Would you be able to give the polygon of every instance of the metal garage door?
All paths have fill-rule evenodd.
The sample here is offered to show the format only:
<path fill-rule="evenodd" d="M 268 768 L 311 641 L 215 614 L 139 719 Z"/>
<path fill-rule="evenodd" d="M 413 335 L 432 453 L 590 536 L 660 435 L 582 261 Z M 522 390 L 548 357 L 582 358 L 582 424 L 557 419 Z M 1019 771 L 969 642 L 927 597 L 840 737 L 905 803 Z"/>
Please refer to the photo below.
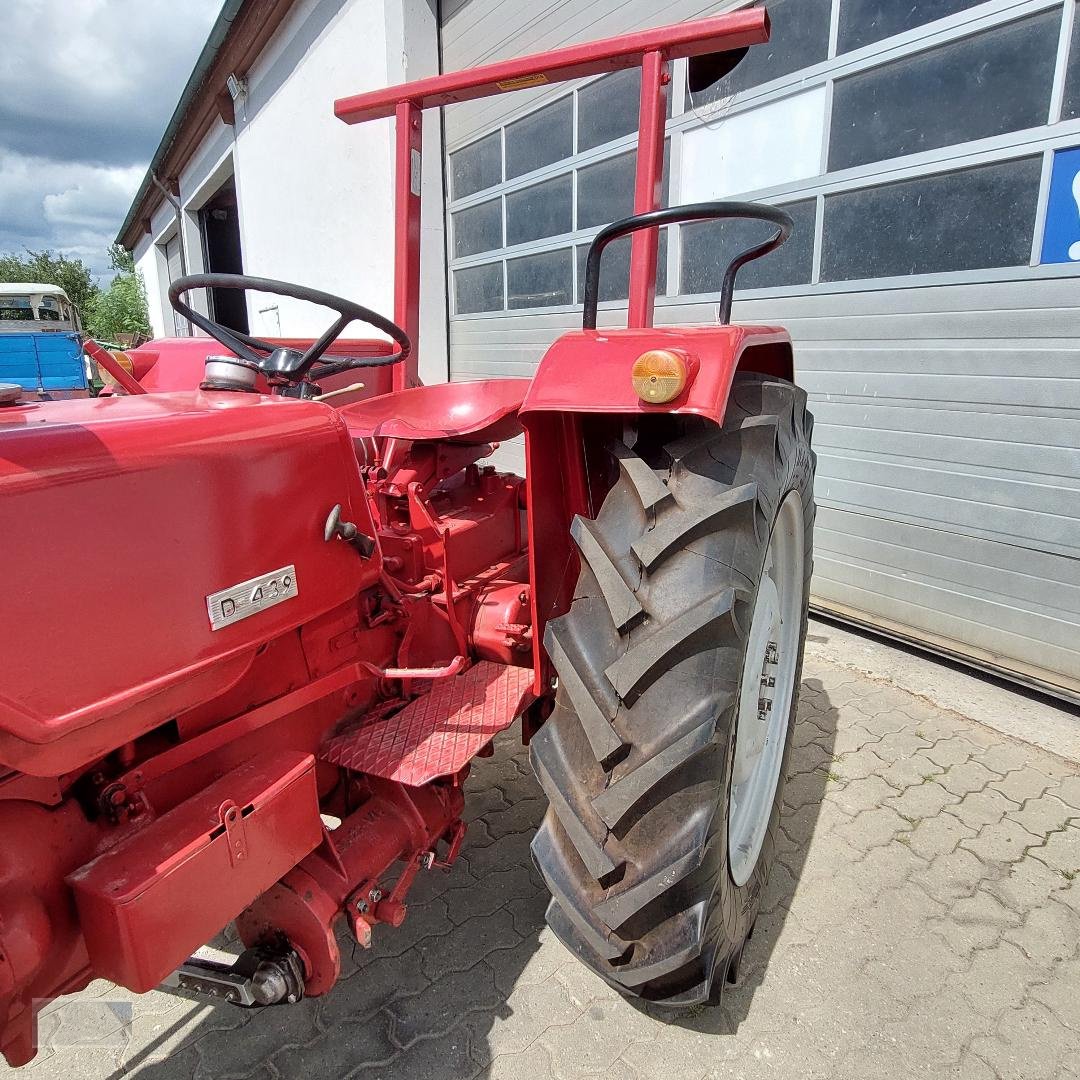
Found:
<path fill-rule="evenodd" d="M 1063 229 L 1080 242 L 1080 215 L 1059 214 L 1080 158 L 1080 23 L 1072 0 L 925 0 L 897 6 L 892 0 L 777 0 L 769 5 L 775 36 L 714 91 L 690 101 L 681 64 L 675 66 L 669 140 L 671 201 L 744 196 L 788 205 L 798 222 L 795 240 L 744 277 L 735 319 L 784 322 L 795 339 L 798 371 L 817 418 L 819 512 L 814 602 L 824 608 L 1080 700 L 1080 282 Z M 549 342 L 580 322 L 578 260 L 600 222 L 622 214 L 633 165 L 635 89 L 622 76 L 489 100 L 446 110 L 452 379 L 531 374 Z M 448 70 L 733 7 L 632 2 L 451 0 L 443 7 L 443 66 Z M 667 236 L 657 322 L 710 321 L 715 313 L 716 263 L 732 241 L 707 224 Z M 613 324 L 626 317 L 617 264 L 601 319 Z"/>

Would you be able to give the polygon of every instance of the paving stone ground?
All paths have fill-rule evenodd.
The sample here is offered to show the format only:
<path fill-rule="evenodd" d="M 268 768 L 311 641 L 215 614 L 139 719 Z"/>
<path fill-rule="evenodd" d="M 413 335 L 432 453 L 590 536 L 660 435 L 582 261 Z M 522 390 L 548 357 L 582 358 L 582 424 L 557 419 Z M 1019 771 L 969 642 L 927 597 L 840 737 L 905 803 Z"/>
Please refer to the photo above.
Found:
<path fill-rule="evenodd" d="M 46 1049 L 26 1072 L 33 1079 L 135 1075 L 145 1080 L 354 1076 L 363 1080 L 466 1080 L 470 1078 L 622 1078 L 809 1077 L 861 1080 L 874 1077 L 1053 1078 L 1080 1075 L 1080 767 L 819 657 L 808 657 L 778 855 L 739 987 L 728 990 L 720 1007 L 699 1010 L 676 1023 L 625 1002 L 573 960 L 542 923 L 546 894 L 529 858 L 529 840 L 546 806 L 513 730 L 502 737 L 495 758 L 479 762 L 469 783 L 471 821 L 466 849 L 453 871 L 425 876 L 402 929 L 379 928 L 369 952 L 342 938 L 346 976 L 330 997 L 254 1014 L 206 1006 L 157 992 L 137 999 L 102 982 L 47 1011 L 41 1022 Z"/>

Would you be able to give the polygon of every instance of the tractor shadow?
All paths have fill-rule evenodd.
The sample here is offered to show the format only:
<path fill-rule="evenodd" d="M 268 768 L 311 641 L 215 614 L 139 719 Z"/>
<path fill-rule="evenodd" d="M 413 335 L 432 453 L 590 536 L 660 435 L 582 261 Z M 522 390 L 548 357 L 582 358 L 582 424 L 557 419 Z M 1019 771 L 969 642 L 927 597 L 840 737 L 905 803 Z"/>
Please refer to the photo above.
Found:
<path fill-rule="evenodd" d="M 510 1076 L 512 1056 L 531 1044 L 550 1023 L 567 1024 L 573 1016 L 553 1017 L 550 979 L 567 978 L 585 1009 L 590 992 L 610 998 L 612 992 L 577 963 L 543 924 L 548 893 L 531 860 L 529 845 L 547 807 L 516 725 L 498 738 L 494 757 L 477 760 L 467 783 L 468 840 L 455 867 L 421 876 L 411 893 L 409 914 L 401 928 L 376 927 L 371 950 L 362 949 L 341 931 L 342 979 L 328 996 L 255 1013 L 152 994 L 163 1014 L 155 1026 L 140 1003 L 121 1067 L 100 1074 L 114 1080 L 133 1074 L 154 1080 L 205 1080 L 245 1076 L 350 1076 L 368 1080 L 458 1080 Z M 784 927 L 815 832 L 834 752 L 837 714 L 819 680 L 804 679 L 774 863 L 754 933 L 744 953 L 740 984 L 726 987 L 720 1006 L 674 1015 L 642 1003 L 609 1002 L 631 1026 L 638 1012 L 669 1026 L 722 1039 L 735 1033 L 746 1017 Z M 240 947 L 225 935 L 214 945 L 235 953 Z M 80 1075 L 78 1057 L 68 1059 L 73 1074 Z M 563 1008 L 573 1008 L 564 994 L 556 996 Z"/>

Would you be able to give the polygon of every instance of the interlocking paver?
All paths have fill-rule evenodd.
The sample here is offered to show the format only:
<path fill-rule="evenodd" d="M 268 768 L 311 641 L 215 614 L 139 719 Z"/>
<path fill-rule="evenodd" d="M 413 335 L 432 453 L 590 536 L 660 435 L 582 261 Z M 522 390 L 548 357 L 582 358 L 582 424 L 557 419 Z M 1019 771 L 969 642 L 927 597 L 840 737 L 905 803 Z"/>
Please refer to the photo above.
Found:
<path fill-rule="evenodd" d="M 1055 795 L 1049 793 L 1037 799 L 1027 800 L 1021 808 L 1010 815 L 1010 819 L 1020 825 L 1035 836 L 1046 836 L 1065 827 L 1070 817 L 1080 815 L 1080 813 L 1069 806 Z"/>
<path fill-rule="evenodd" d="M 889 806 L 880 806 L 876 808 L 865 810 L 852 819 L 837 828 L 836 834 L 853 846 L 857 843 L 867 848 L 879 847 L 896 837 L 900 833 L 906 831 L 911 825 Z"/>
<path fill-rule="evenodd" d="M 1005 939 L 1017 945 L 1030 960 L 1043 965 L 1052 966 L 1077 954 L 1080 943 L 1080 921 L 1072 909 L 1052 899 L 1049 903 L 1028 912 L 1021 925 L 1004 933 Z"/>
<path fill-rule="evenodd" d="M 1069 882 L 1058 872 L 1032 856 L 1028 856 L 1012 865 L 1005 876 L 988 877 L 982 887 L 994 895 L 1006 906 L 1019 913 L 1031 910 L 1045 903 L 1053 894 L 1067 895 L 1073 891 L 1067 888 Z"/>
<path fill-rule="evenodd" d="M 990 787 L 1002 793 L 1006 798 L 1019 805 L 1030 799 L 1040 798 L 1045 792 L 1053 787 L 1052 779 L 1030 767 L 1013 769 L 1002 780 L 991 782 Z"/>
<path fill-rule="evenodd" d="M 320 999 L 319 1022 L 326 1029 L 340 1023 L 362 1023 L 400 997 L 419 993 L 431 983 L 421 970 L 420 955 L 415 948 L 397 956 L 374 957 L 363 965 L 361 972 L 352 976 L 340 985 L 348 988 L 345 993 L 328 995 Z"/>
<path fill-rule="evenodd" d="M 885 1022 L 882 1032 L 883 1038 L 892 1040 L 903 1063 L 893 1075 L 898 1077 L 955 1075 L 967 1078 L 982 1075 L 977 1071 L 970 1073 L 963 1065 L 966 1045 L 978 1034 L 995 1031 L 995 1020 L 977 1011 L 963 996 L 943 990 L 939 980 L 938 990 L 916 1000 L 900 1021 Z"/>
<path fill-rule="evenodd" d="M 945 807 L 945 812 L 955 817 L 968 826 L 978 829 L 986 825 L 995 825 L 1018 809 L 1017 805 L 1006 798 L 1000 791 L 989 789 L 983 791 L 965 794 L 956 805 Z"/>
<path fill-rule="evenodd" d="M 1004 777 L 1015 771 L 1025 769 L 1030 765 L 1032 758 L 1031 747 L 1010 739 L 983 750 L 978 756 L 979 761 L 992 771 Z"/>
<path fill-rule="evenodd" d="M 552 1068 L 550 1056 L 544 1046 L 536 1041 L 520 1054 L 498 1054 L 480 1074 L 485 1080 L 552 1080 L 557 1080 Z M 484 1062 L 487 1058 L 486 1048 L 473 1046 L 472 1051 L 474 1059 Z"/>
<path fill-rule="evenodd" d="M 948 769 L 943 769 L 938 765 L 925 753 L 919 751 L 909 756 L 890 757 L 888 766 L 880 773 L 881 778 L 898 792 L 902 792 L 909 787 L 926 783 L 928 777 L 944 776 Z"/>
<path fill-rule="evenodd" d="M 947 790 L 959 796 L 963 796 L 983 791 L 990 787 L 1000 791 L 1000 776 L 988 769 L 976 759 L 972 758 L 956 766 L 943 771 L 937 779 Z"/>
<path fill-rule="evenodd" d="M 1052 793 L 1069 805 L 1080 812 L 1080 774 L 1068 774 L 1058 781 L 1051 789 Z"/>
<path fill-rule="evenodd" d="M 931 781 L 927 782 L 921 780 L 906 788 L 900 793 L 886 799 L 885 804 L 913 824 L 937 818 L 946 806 L 955 805 L 960 801 L 958 796 L 944 789 L 940 784 Z"/>
<path fill-rule="evenodd" d="M 459 925 L 450 933 L 437 938 L 427 937 L 417 946 L 421 959 L 421 970 L 433 981 L 449 973 L 468 970 L 493 950 L 512 947 L 520 942 L 520 937 L 514 930 L 509 912 L 501 910 L 488 917 L 475 917 Z"/>
<path fill-rule="evenodd" d="M 1031 849 L 1031 855 L 1051 868 L 1056 870 L 1070 881 L 1080 876 L 1080 814 L 1075 818 L 1070 820 L 1068 827 L 1052 833 L 1046 839 L 1045 845 Z"/>
<path fill-rule="evenodd" d="M 550 930 L 545 928 L 522 940 L 519 944 L 509 949 L 496 950 L 485 957 L 484 962 L 494 970 L 496 984 L 508 997 L 516 987 L 521 987 L 547 981 L 559 968 L 575 961 L 558 944 Z"/>
<path fill-rule="evenodd" d="M 935 857 L 928 865 L 915 871 L 911 879 L 938 901 L 950 905 L 959 899 L 973 895 L 987 873 L 987 868 L 974 854 L 958 848 L 948 853 Z"/>
<path fill-rule="evenodd" d="M 833 770 L 845 781 L 857 780 L 879 775 L 888 768 L 889 762 L 878 755 L 871 746 L 864 745 L 856 750 L 846 753 L 839 753 L 835 760 Z"/>
<path fill-rule="evenodd" d="M 899 793 L 897 789 L 890 786 L 876 774 L 863 779 L 853 780 L 838 787 L 835 793 L 829 792 L 830 797 L 840 809 L 853 817 L 861 812 L 873 810 L 885 804 L 885 800 Z"/>
<path fill-rule="evenodd" d="M 514 930 L 522 937 L 535 936 L 545 925 L 545 913 L 549 899 L 547 893 L 536 880 L 537 875 L 535 871 L 531 875 L 534 891 L 526 897 L 512 900 L 505 905 L 510 914 Z"/>
<path fill-rule="evenodd" d="M 1056 977 L 1032 988 L 1030 997 L 1044 1004 L 1052 1013 L 1058 1021 L 1074 1033 L 1075 1039 L 1080 1040 L 1080 994 L 1076 993 L 1080 982 L 1080 960 L 1074 959 L 1060 965 L 1056 970 Z M 1079 1040 L 1076 1048 L 1080 1050 Z"/>
<path fill-rule="evenodd" d="M 418 1041 L 396 1055 L 388 1062 L 376 1068 L 355 1070 L 351 1075 L 375 1078 L 379 1080 L 417 1080 L 422 1077 L 438 1076 L 440 1080 L 471 1080 L 482 1071 L 472 1053 L 468 1028 L 461 1026 L 446 1033 L 443 1037 Z"/>
<path fill-rule="evenodd" d="M 949 738 L 941 738 L 925 748 L 922 752 L 923 756 L 942 769 L 952 768 L 966 761 L 979 752 L 979 748 L 968 739 L 961 736 L 956 736 Z M 986 755 L 980 755 L 977 760 L 991 771 L 996 771 L 994 767 L 987 759 Z"/>
<path fill-rule="evenodd" d="M 633 1026 L 628 1021 L 627 1006 L 617 999 L 610 1001 L 601 999 L 595 1001 L 581 1012 L 573 1023 L 565 1027 L 551 1027 L 538 1038 L 550 1055 L 554 1073 L 563 1080 L 597 1076 L 611 1077 L 613 1065 L 634 1038 Z"/>
<path fill-rule="evenodd" d="M 837 1080 L 918 1075 L 994 1080 L 1073 1076 L 1080 1062 L 1080 768 L 894 688 L 818 658 L 808 664 L 774 868 L 738 986 L 726 988 L 720 1008 L 696 1010 L 674 1023 L 657 1009 L 635 1007 L 575 961 L 542 922 L 547 897 L 529 854 L 529 841 L 546 808 L 513 730 L 498 737 L 496 757 L 478 761 L 468 784 L 470 832 L 464 854 L 453 869 L 420 875 L 402 928 L 377 927 L 370 951 L 340 933 L 345 977 L 329 997 L 255 1014 L 216 1009 L 159 993 L 140 999 L 99 982 L 71 1002 L 87 1006 L 81 1017 L 53 1006 L 41 1029 L 53 1041 L 27 1075 L 37 1078 L 138 1076 L 158 1080 L 218 1080 L 226 1076 L 438 1080 L 551 1080 L 733 1077 Z M 110 1000 L 134 1011 L 129 1024 L 102 1024 Z"/>
<path fill-rule="evenodd" d="M 1002 940 L 990 947 L 976 952 L 969 966 L 962 973 L 950 975 L 945 979 L 945 986 L 949 993 L 961 993 L 975 1009 L 988 1016 L 998 1016 L 1007 1009 L 1020 1008 L 1026 997 L 1028 989 L 1041 981 L 1046 976 L 1027 959 L 1019 948 L 1010 942 Z"/>
<path fill-rule="evenodd" d="M 1033 834 L 1010 818 L 1006 818 L 996 826 L 984 826 L 974 838 L 962 840 L 959 846 L 969 851 L 988 864 L 1001 866 L 1018 861 L 1026 855 L 1030 849 L 1046 843 L 1046 837 L 1039 837 Z"/>
<path fill-rule="evenodd" d="M 542 1035 L 550 1029 L 560 1029 L 570 1026 L 583 1011 L 571 998 L 566 989 L 556 980 L 547 978 L 540 981 L 516 987 L 504 1000 L 503 1006 L 495 1012 L 470 1018 L 469 1026 L 473 1033 L 474 1054 L 479 1062 L 485 1065 L 500 1055 L 515 1055 L 523 1053 Z"/>
<path fill-rule="evenodd" d="M 940 813 L 936 816 L 925 818 L 916 822 L 912 830 L 908 835 L 908 843 L 912 851 L 930 862 L 940 855 L 948 854 L 956 850 L 962 839 L 976 836 L 976 830 L 970 827 L 956 817 L 946 813 Z M 931 789 L 945 791 L 936 785 L 927 785 Z"/>
<path fill-rule="evenodd" d="M 399 1046 L 406 1049 L 420 1039 L 432 1038 L 453 1029 L 464 1014 L 471 1012 L 485 1012 L 489 1014 L 504 1000 L 503 993 L 496 988 L 493 970 L 481 961 L 471 969 L 454 973 L 431 983 L 421 993 L 392 1002 L 385 1011 L 392 1019 L 391 1040 Z"/>
<path fill-rule="evenodd" d="M 973 896 L 960 899 L 948 908 L 944 914 L 930 920 L 928 925 L 931 930 L 949 943 L 954 953 L 967 958 L 977 950 L 988 948 L 1005 938 L 1020 927 L 1022 920 L 1021 915 L 1005 906 L 990 893 L 980 889 Z"/>
<path fill-rule="evenodd" d="M 976 1037 L 971 1044 L 971 1051 L 978 1056 L 999 1076 L 1021 1076 L 1028 1080 L 1049 1080 L 1062 1075 L 1061 1064 L 1068 1053 L 1075 1048 L 1075 1035 L 1062 1026 L 1049 1010 L 1037 1003 L 1029 1003 L 1025 1007 L 1007 1012 L 1000 1020 L 998 1029 L 992 1037 Z"/>
<path fill-rule="evenodd" d="M 401 1052 L 389 1038 L 390 1020 L 385 1014 L 380 1013 L 361 1024 L 342 1024 L 336 1025 L 304 1045 L 288 1045 L 271 1054 L 270 1061 L 278 1075 L 285 1077 L 318 1077 L 322 1080 L 334 1080 L 354 1074 L 359 1069 L 369 1076 L 378 1075 L 374 1070 L 383 1064 L 393 1061 Z M 167 1073 L 160 1080 L 174 1080 L 174 1076 Z"/>
<path fill-rule="evenodd" d="M 536 894 L 536 884 L 527 865 L 516 863 L 503 870 L 494 871 L 477 882 L 470 882 L 461 887 L 450 890 L 443 894 L 450 920 L 458 925 L 475 916 L 490 915 L 509 904 L 513 900 L 530 898 Z"/>

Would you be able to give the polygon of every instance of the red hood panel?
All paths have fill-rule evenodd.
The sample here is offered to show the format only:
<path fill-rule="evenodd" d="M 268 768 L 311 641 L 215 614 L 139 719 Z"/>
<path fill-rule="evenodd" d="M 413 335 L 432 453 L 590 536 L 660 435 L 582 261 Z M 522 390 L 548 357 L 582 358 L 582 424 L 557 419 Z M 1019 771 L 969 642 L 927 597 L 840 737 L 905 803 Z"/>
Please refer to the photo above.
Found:
<path fill-rule="evenodd" d="M 342 503 L 343 516 L 372 532 L 347 429 L 333 409 L 313 402 L 239 394 L 188 392 L 41 404 L 0 410 L 0 534 L 3 538 L 3 619 L 0 630 L 4 675 L 0 685 L 0 764 L 52 775 L 72 759 L 110 748 L 219 692 L 243 673 L 259 644 L 343 602 L 378 573 L 378 556 L 364 563 L 348 545 L 323 542 L 323 525 L 334 503 Z M 212 631 L 207 596 L 287 566 L 296 567 L 297 596 Z"/>

